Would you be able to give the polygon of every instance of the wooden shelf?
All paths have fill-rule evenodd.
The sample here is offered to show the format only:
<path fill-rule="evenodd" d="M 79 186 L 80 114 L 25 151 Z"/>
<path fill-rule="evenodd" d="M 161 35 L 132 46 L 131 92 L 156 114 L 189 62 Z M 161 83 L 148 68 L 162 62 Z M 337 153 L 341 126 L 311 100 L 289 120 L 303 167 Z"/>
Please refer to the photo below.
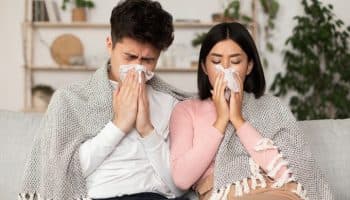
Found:
<path fill-rule="evenodd" d="M 37 48 L 38 42 L 36 38 L 39 30 L 54 32 L 57 31 L 70 32 L 92 30 L 106 31 L 110 29 L 110 25 L 107 20 L 101 23 L 95 22 L 42 22 L 32 21 L 32 0 L 25 0 L 25 12 L 24 14 L 25 18 L 22 24 L 23 32 L 23 51 L 25 67 L 24 65 L 25 72 L 24 83 L 25 91 L 24 100 L 25 108 L 32 108 L 32 98 L 31 89 L 35 83 L 35 74 L 44 72 L 49 73 L 54 76 L 57 73 L 93 73 L 99 67 L 95 66 L 61 66 L 54 64 L 39 65 L 35 63 L 35 52 Z M 220 22 L 211 22 L 209 18 L 208 21 L 191 20 L 184 18 L 186 19 L 174 19 L 174 29 L 182 31 L 185 30 L 189 30 L 194 33 L 199 31 L 202 32 L 207 31 Z M 197 67 L 191 67 L 189 63 L 188 66 L 171 66 L 165 67 L 159 66 L 156 68 L 156 72 L 167 74 L 176 73 L 190 73 L 192 74 L 197 72 Z M 254 21 L 252 28 L 254 37 L 256 34 L 256 22 Z M 256 19 L 256 6 L 253 6 L 253 20 Z M 90 34 L 96 34 L 94 31 Z M 253 0 L 253 3 L 257 0 Z"/>
<path fill-rule="evenodd" d="M 30 25 L 31 25 L 35 28 L 109 28 L 111 24 L 97 23 L 75 22 L 68 23 L 62 22 L 56 22 L 58 23 L 50 22 L 28 22 L 25 24 Z M 174 22 L 174 27 L 177 28 L 209 28 L 217 24 L 216 22 L 190 22 L 192 23 L 186 22 Z"/>
<path fill-rule="evenodd" d="M 88 72 L 92 72 L 97 70 L 97 67 L 79 66 L 70 66 L 67 65 L 63 66 L 28 66 L 28 70 L 29 69 L 33 71 L 75 71 Z M 198 70 L 195 68 L 189 68 L 171 67 L 158 67 L 160 68 L 156 68 L 156 72 L 195 72 Z"/>
<path fill-rule="evenodd" d="M 90 67 L 84 66 L 71 66 L 67 65 L 57 66 L 51 65 L 53 66 L 28 66 L 28 69 L 35 71 L 91 71 L 91 72 L 96 70 L 97 68 Z"/>
<path fill-rule="evenodd" d="M 156 68 L 156 72 L 180 72 L 178 73 L 183 72 L 197 72 L 197 68 L 166 68 L 158 67 L 160 68 Z"/>

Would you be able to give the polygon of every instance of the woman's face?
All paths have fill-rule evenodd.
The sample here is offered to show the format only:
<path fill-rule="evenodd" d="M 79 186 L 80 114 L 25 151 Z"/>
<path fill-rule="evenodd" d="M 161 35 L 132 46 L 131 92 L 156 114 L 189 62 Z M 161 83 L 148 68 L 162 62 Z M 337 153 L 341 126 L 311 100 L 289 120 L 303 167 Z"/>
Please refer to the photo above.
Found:
<path fill-rule="evenodd" d="M 244 84 L 245 77 L 252 71 L 253 65 L 252 61 L 248 62 L 248 58 L 246 54 L 240 47 L 237 43 L 230 39 L 226 39 L 215 44 L 211 50 L 206 58 L 203 68 L 207 75 L 212 86 L 214 85 L 216 76 L 219 75 L 214 65 L 221 65 L 225 68 L 233 67 L 235 69 Z"/>

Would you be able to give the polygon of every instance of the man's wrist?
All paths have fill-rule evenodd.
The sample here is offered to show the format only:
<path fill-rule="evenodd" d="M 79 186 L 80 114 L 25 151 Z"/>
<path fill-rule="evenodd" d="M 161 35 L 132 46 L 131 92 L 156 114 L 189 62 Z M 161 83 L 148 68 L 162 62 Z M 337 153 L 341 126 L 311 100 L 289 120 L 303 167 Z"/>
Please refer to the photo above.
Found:
<path fill-rule="evenodd" d="M 124 124 L 120 122 L 116 119 L 113 119 L 112 122 L 113 124 L 126 134 L 127 133 L 129 132 L 129 128 L 123 125 Z"/>
<path fill-rule="evenodd" d="M 139 132 L 141 136 L 142 137 L 146 137 L 154 131 L 154 129 L 153 125 L 150 124 L 150 125 L 145 126 L 145 128 L 140 129 Z"/>

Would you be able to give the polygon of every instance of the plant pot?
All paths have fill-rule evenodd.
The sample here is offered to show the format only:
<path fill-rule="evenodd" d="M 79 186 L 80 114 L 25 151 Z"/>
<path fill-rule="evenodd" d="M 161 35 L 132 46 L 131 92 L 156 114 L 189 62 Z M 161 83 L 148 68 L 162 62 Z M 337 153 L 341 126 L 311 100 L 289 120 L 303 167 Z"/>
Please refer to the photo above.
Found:
<path fill-rule="evenodd" d="M 212 16 L 212 21 L 215 22 L 220 22 L 218 23 L 225 22 L 232 22 L 237 21 L 237 20 L 231 17 L 224 16 L 224 14 L 222 13 L 213 13 Z"/>
<path fill-rule="evenodd" d="M 86 9 L 84 8 L 74 8 L 72 11 L 72 21 L 75 22 L 85 22 L 86 20 Z"/>
<path fill-rule="evenodd" d="M 222 22 L 224 18 L 224 17 L 223 13 L 213 13 L 212 16 L 212 21 L 215 22 Z"/>

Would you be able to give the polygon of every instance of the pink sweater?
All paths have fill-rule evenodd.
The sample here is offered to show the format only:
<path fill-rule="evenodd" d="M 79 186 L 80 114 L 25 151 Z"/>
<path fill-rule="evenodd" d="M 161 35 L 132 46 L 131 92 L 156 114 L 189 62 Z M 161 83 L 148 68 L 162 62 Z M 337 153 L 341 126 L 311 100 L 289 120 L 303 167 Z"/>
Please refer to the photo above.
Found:
<path fill-rule="evenodd" d="M 216 153 L 223 138 L 223 134 L 218 131 L 213 125 L 216 119 L 216 110 L 214 104 L 211 100 L 206 100 L 202 101 L 197 99 L 193 99 L 178 103 L 175 107 L 172 114 L 170 124 L 170 144 L 172 175 L 176 186 L 182 189 L 187 189 L 200 180 L 213 173 L 214 162 Z M 258 141 L 264 138 L 246 121 L 236 132 L 241 142 L 255 162 L 265 170 L 266 170 L 267 166 L 278 153 L 276 149 L 257 152 L 254 148 Z M 283 166 L 274 178 L 279 178 L 287 168 Z"/>

